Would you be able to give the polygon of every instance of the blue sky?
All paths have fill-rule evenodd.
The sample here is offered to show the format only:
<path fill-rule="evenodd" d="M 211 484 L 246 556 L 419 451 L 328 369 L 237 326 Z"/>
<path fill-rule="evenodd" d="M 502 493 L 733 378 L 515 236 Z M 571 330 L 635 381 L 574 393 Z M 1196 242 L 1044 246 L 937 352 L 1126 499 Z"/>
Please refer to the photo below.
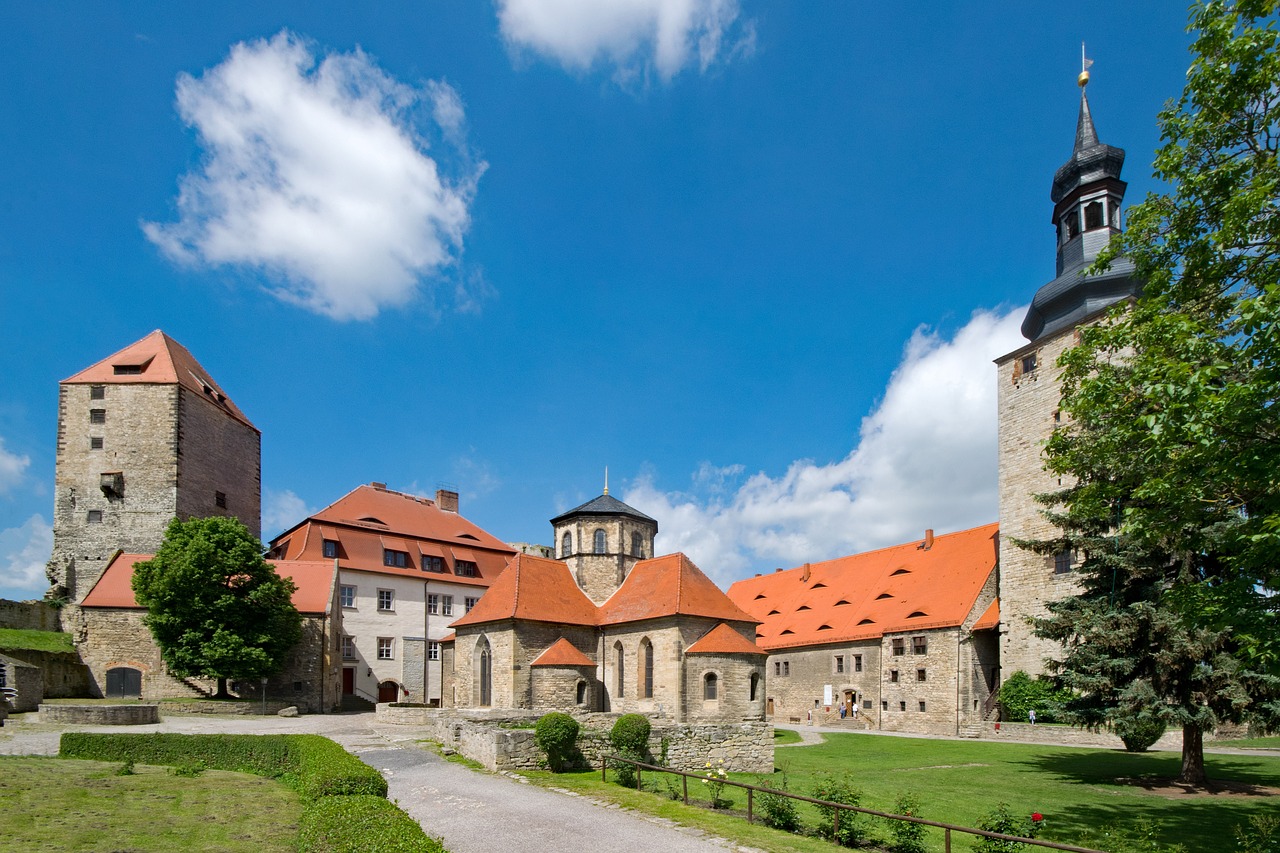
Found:
<path fill-rule="evenodd" d="M 0 388 L 0 597 L 38 597 L 49 550 L 58 381 L 159 327 L 187 346 L 263 432 L 264 537 L 370 480 L 429 495 L 442 483 L 458 488 L 463 514 L 506 541 L 550 541 L 549 518 L 599 493 L 607 465 L 612 493 L 660 520 L 660 550 L 684 550 L 719 582 L 995 519 L 995 356 L 1016 346 L 1024 304 L 1054 274 L 1049 181 L 1074 140 L 1081 40 L 1095 62 L 1089 98 L 1102 141 L 1126 148 L 1130 204 L 1150 190 L 1158 108 L 1180 92 L 1189 58 L 1181 3 L 975 3 L 904 13 L 889 4 L 712 0 L 499 0 L 493 3 L 5 4 L 6 38 L 0 60 L 0 352 L 7 365 Z"/>

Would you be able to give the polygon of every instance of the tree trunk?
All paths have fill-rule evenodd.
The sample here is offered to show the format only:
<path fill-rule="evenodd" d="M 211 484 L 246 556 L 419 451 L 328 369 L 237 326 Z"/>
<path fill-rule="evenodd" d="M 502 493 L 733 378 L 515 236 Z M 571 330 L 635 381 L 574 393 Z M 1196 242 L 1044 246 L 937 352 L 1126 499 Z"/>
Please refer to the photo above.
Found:
<path fill-rule="evenodd" d="M 227 678 L 223 677 L 219 677 L 217 680 L 217 689 L 213 698 L 218 699 L 227 699 L 231 697 L 227 689 Z"/>
<path fill-rule="evenodd" d="M 1203 743 L 1203 730 L 1193 725 L 1183 725 L 1183 743 L 1181 771 L 1177 781 L 1182 784 L 1203 788 L 1207 786 L 1208 782 L 1204 766 Z"/>

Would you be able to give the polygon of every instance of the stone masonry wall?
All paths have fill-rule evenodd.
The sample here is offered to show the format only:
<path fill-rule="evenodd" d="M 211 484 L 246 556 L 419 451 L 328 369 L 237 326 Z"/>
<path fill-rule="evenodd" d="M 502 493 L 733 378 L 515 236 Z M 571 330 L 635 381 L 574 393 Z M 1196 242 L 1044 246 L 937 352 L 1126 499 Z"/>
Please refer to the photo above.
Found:
<path fill-rule="evenodd" d="M 582 666 L 574 667 L 562 667 L 540 666 L 531 668 L 533 707 L 543 711 L 556 710 L 564 711 L 579 710 L 586 711 L 592 709 L 591 701 L 596 692 L 595 666 Z M 579 684 L 584 685 L 585 701 L 581 706 L 576 702 Z"/>
<path fill-rule="evenodd" d="M 956 732 L 960 630 L 951 628 L 885 634 L 882 640 L 882 657 L 883 663 L 879 728 L 886 731 L 951 734 Z M 923 637 L 928 646 L 925 654 L 916 654 L 913 641 Z M 902 640 L 903 654 L 895 656 L 892 642 L 897 639 Z"/>
<path fill-rule="evenodd" d="M 831 684 L 836 695 L 832 699 L 843 699 L 846 692 L 852 692 L 860 704 L 859 714 L 863 716 L 874 715 L 877 720 L 881 692 L 880 673 L 881 645 L 877 638 L 826 645 L 774 650 L 766 662 L 768 698 L 773 700 L 773 719 L 784 722 L 796 719 L 805 722 L 810 711 L 821 707 L 825 685 Z M 841 658 L 843 671 L 838 671 L 837 657 Z"/>
<path fill-rule="evenodd" d="M 47 652 L 22 649 L 8 649 L 0 648 L 0 652 L 40 669 L 42 673 L 42 697 L 47 698 L 61 698 L 84 697 L 89 695 L 89 672 L 74 652 Z"/>
<path fill-rule="evenodd" d="M 431 738 L 492 770 L 538 769 L 545 766 L 543 752 L 535 745 L 533 728 L 504 728 L 501 724 L 516 721 L 523 725 L 532 725 L 537 716 L 514 718 L 495 716 L 484 718 L 431 709 L 394 707 L 380 703 L 377 710 L 378 722 L 422 727 Z M 668 765 L 676 769 L 698 772 L 710 761 L 714 763 L 723 759 L 727 770 L 734 772 L 772 773 L 774 766 L 773 727 L 762 722 L 736 724 L 653 726 L 648 747 L 655 758 L 661 757 L 665 738 Z M 577 744 L 586 765 L 598 767 L 602 757 L 613 752 L 607 735 L 617 715 L 587 715 L 578 719 L 582 725 Z"/>
<path fill-rule="evenodd" d="M 44 601 L 24 601 L 20 602 L 0 599 L 0 628 L 31 630 L 54 631 L 62 631 L 60 610 Z"/>
<path fill-rule="evenodd" d="M 764 655 L 689 654 L 685 656 L 687 693 L 685 719 L 693 723 L 722 723 L 728 721 L 764 720 L 765 700 Z M 705 680 L 709 673 L 716 676 L 716 699 L 707 700 Z M 755 691 L 752 697 L 752 680 L 755 676 Z"/>
<path fill-rule="evenodd" d="M 1055 574 L 1052 558 L 1020 549 L 1013 540 L 1049 538 L 1058 532 L 1043 517 L 1033 495 L 1059 488 L 1058 478 L 1043 470 L 1042 446 L 1054 428 L 1060 400 L 1058 357 L 1074 342 L 1074 330 L 1069 329 L 1002 357 L 998 363 L 998 476 L 999 488 L 1001 635 L 1001 679 L 1021 669 L 1034 676 L 1044 672 L 1043 660 L 1058 653 L 1056 644 L 1032 635 L 1027 617 L 1046 615 L 1045 602 L 1075 594 L 1079 588 L 1073 572 Z M 1021 373 L 1022 358 L 1032 353 L 1036 354 L 1037 368 L 1029 373 Z"/>
<path fill-rule="evenodd" d="M 216 516 L 232 516 L 238 518 L 257 539 L 261 537 L 260 510 L 260 435 L 257 430 L 236 419 L 215 402 L 178 385 L 177 493 L 176 515 L 182 519 Z M 225 495 L 226 507 L 218 507 L 215 499 L 217 491 Z"/>
<path fill-rule="evenodd" d="M 555 548 L 560 552 L 564 533 L 569 532 L 573 539 L 573 553 L 567 558 L 562 554 L 579 585 L 590 599 L 599 606 L 615 592 L 638 559 L 654 558 L 655 524 L 637 519 L 617 516 L 582 516 L 554 528 Z M 594 554 L 594 532 L 602 528 L 606 534 L 606 554 Z M 642 542 L 642 557 L 631 555 L 632 534 L 639 534 Z"/>
<path fill-rule="evenodd" d="M 177 385 L 102 384 L 103 400 L 91 399 L 92 384 L 62 384 L 60 390 L 54 497 L 54 547 L 48 571 L 55 588 L 62 587 L 70 601 L 79 601 L 94 586 L 114 552 L 154 553 L 170 520 L 175 516 L 177 503 Z M 105 494 L 100 486 L 102 473 L 123 472 L 123 494 Z M 102 409 L 105 423 L 92 424 L 90 412 Z M 101 521 L 89 522 L 89 512 L 101 513 Z M 103 440 L 100 450 L 91 447 L 93 437 Z"/>

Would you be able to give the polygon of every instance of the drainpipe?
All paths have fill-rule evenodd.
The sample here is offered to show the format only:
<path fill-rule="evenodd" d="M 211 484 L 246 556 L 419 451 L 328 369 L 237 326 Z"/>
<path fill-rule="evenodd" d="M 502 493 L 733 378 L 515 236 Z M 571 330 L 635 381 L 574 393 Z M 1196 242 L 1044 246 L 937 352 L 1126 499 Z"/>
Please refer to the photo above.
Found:
<path fill-rule="evenodd" d="M 429 705 L 429 648 L 430 644 L 429 631 L 429 618 L 430 614 L 429 605 L 429 580 L 424 580 L 424 637 L 423 660 L 423 703 L 424 707 Z"/>

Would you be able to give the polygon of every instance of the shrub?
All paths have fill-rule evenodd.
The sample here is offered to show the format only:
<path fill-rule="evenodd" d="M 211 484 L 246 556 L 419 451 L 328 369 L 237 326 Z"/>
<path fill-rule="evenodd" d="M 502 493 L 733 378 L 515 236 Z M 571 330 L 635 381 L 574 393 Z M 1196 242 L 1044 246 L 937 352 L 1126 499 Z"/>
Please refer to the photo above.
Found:
<path fill-rule="evenodd" d="M 201 776 L 207 768 L 203 761 L 196 760 L 183 763 L 170 767 L 169 771 L 170 775 L 177 777 L 185 777 L 192 778 Z"/>
<path fill-rule="evenodd" d="M 126 760 L 115 770 L 115 775 L 120 776 L 124 776 L 135 775 L 135 764 L 133 760 Z"/>
<path fill-rule="evenodd" d="M 300 824 L 298 848 L 307 853 L 363 853 L 368 850 L 383 853 L 445 853 L 441 841 L 427 836 L 417 822 L 384 798 L 366 795 L 318 798 L 305 805 Z"/>
<path fill-rule="evenodd" d="M 568 714 L 560 712 L 552 712 L 542 716 L 537 722 L 535 728 L 535 742 L 547 755 L 548 765 L 553 772 L 560 772 L 574 752 L 579 728 L 578 722 Z"/>
<path fill-rule="evenodd" d="M 1063 708 L 1071 696 L 1070 692 L 1056 688 L 1050 680 L 1043 678 L 1032 679 L 1026 672 L 1019 670 L 1009 677 L 1001 686 L 999 693 L 1002 719 L 1012 722 L 1028 722 L 1030 710 L 1035 710 L 1038 722 L 1060 722 L 1064 721 Z"/>
<path fill-rule="evenodd" d="M 781 794 L 758 790 L 754 797 L 759 819 L 765 826 L 788 832 L 796 832 L 801 826 L 795 799 Z M 758 785 L 784 791 L 788 789 L 787 777 L 784 773 L 776 782 L 768 777 L 762 776 L 757 778 Z"/>
<path fill-rule="evenodd" d="M 1024 819 L 1014 817 L 1005 803 L 999 803 L 996 808 L 978 821 L 976 828 L 988 831 L 1028 838 L 1035 838 L 1043 822 L 1038 813 Z M 1027 849 L 1024 843 L 978 836 L 972 848 L 975 853 L 1016 853 Z"/>
<path fill-rule="evenodd" d="M 387 789 L 386 781 L 378 772 L 348 753 L 331 740 L 317 735 L 261 735 L 103 734 L 68 732 L 61 736 L 60 754 L 65 757 L 104 761 L 128 761 L 156 765 L 181 766 L 199 763 L 210 769 L 240 771 L 279 779 L 306 797 L 352 794 L 362 794 L 385 797 Z"/>
<path fill-rule="evenodd" d="M 926 827 L 922 824 L 892 819 L 889 823 L 889 832 L 892 840 L 888 848 L 895 853 L 926 853 L 925 839 Z M 899 795 L 895 802 L 894 811 L 898 815 L 919 817 L 920 800 L 910 792 Z"/>
<path fill-rule="evenodd" d="M 639 756 L 639 760 L 643 760 L 648 754 L 648 741 L 651 731 L 651 724 L 645 716 L 640 714 L 625 714 L 616 720 L 610 732 L 609 737 L 611 744 L 616 751 L 630 755 Z"/>
<path fill-rule="evenodd" d="M 1249 825 L 1236 825 L 1235 833 L 1241 853 L 1278 853 L 1280 849 L 1280 816 L 1256 814 L 1249 817 Z"/>
<path fill-rule="evenodd" d="M 1078 843 L 1115 853 L 1185 853 L 1185 848 L 1181 845 L 1167 846 L 1156 840 L 1157 826 L 1148 820 L 1140 819 L 1131 824 L 1123 825 L 1107 824 L 1095 829 L 1086 829 L 1080 838 Z M 1247 853 L 1271 853 L 1272 848 L 1247 848 L 1241 848 Z"/>
<path fill-rule="evenodd" d="M 1147 715 L 1133 717 L 1126 717 L 1116 720 L 1114 724 L 1115 733 L 1121 738 L 1125 745 L 1126 750 L 1130 752 L 1143 752 L 1150 748 L 1164 733 L 1166 729 L 1166 722 Z"/>
<path fill-rule="evenodd" d="M 834 841 L 842 846 L 851 847 L 859 846 L 865 839 L 865 832 L 859 817 L 859 813 L 829 805 L 815 805 L 823 820 L 818 829 L 820 836 Z M 853 787 L 847 774 L 839 777 L 828 774 L 821 777 L 812 791 L 812 796 L 818 799 L 850 806 L 859 806 L 861 799 L 861 791 Z M 836 812 L 839 812 L 838 831 L 836 827 Z"/>

